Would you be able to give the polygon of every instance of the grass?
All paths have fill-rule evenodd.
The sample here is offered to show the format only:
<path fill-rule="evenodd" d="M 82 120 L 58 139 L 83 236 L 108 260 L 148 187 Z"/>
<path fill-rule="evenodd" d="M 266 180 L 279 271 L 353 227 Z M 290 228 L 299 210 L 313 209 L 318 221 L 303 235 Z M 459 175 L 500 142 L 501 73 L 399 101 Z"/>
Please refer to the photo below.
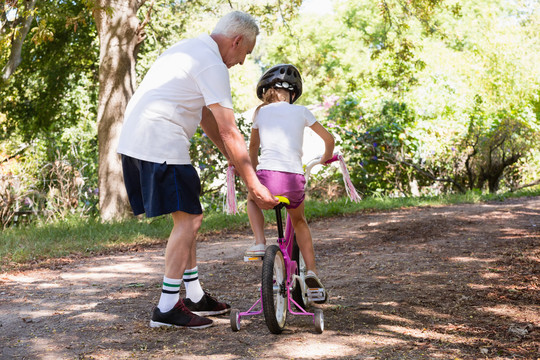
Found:
<path fill-rule="evenodd" d="M 94 219 L 73 218 L 52 223 L 36 224 L 19 228 L 10 228 L 2 231 L 0 243 L 0 271 L 6 271 L 28 264 L 71 256 L 91 256 L 97 254 L 111 252 L 136 246 L 148 246 L 165 242 L 173 224 L 168 216 L 152 219 L 131 219 L 120 222 L 102 223 Z M 344 199 L 328 202 L 306 201 L 306 216 L 309 220 L 365 211 L 377 211 L 408 207 L 433 206 L 503 200 L 511 197 L 540 196 L 540 186 L 515 192 L 493 195 L 476 192 L 432 197 L 402 198 L 369 197 L 358 203 L 353 203 Z M 224 230 L 235 230 L 248 228 L 249 224 L 247 214 L 227 215 L 219 212 L 213 212 L 205 215 L 200 233 L 206 234 Z M 265 211 L 265 217 L 268 222 L 274 222 L 273 212 Z"/>

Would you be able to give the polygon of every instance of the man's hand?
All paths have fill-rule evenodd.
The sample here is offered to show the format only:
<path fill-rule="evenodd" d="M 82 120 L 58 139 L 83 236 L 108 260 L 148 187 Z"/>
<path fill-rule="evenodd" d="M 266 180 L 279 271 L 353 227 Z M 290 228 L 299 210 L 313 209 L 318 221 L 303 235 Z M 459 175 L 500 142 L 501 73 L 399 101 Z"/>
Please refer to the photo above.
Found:
<path fill-rule="evenodd" d="M 279 203 L 278 199 L 270 193 L 268 189 L 265 186 L 261 185 L 258 187 L 253 189 L 250 193 L 251 197 L 252 197 L 259 208 L 265 210 L 271 209 L 278 205 Z"/>

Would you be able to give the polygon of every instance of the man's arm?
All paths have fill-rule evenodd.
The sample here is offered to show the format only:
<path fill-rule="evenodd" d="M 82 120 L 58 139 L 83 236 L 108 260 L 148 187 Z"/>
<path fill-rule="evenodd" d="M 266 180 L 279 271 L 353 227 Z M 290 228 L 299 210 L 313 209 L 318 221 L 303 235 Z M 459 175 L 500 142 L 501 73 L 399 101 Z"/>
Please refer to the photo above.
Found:
<path fill-rule="evenodd" d="M 262 209 L 270 209 L 278 204 L 278 200 L 261 184 L 256 175 L 249 158 L 245 141 L 236 124 L 233 109 L 225 108 L 218 104 L 213 104 L 208 106 L 211 111 L 215 121 L 221 142 L 230 160 L 234 165 L 237 172 L 239 173 L 258 206 Z M 210 131 L 214 137 L 215 129 Z M 209 133 L 206 134 L 210 137 Z"/>
<path fill-rule="evenodd" d="M 224 144 L 220 136 L 218 127 L 215 119 L 210 109 L 206 107 L 203 107 L 202 112 L 202 119 L 200 124 L 202 128 L 205 133 L 210 139 L 218 148 L 228 161 L 230 162 L 230 159 Z"/>

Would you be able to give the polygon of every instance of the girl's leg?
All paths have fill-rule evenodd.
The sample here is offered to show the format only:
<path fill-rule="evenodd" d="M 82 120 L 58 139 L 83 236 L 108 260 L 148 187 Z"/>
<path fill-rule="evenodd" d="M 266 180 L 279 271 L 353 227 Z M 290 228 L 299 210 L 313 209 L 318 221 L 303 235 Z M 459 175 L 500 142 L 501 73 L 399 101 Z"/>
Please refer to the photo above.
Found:
<path fill-rule="evenodd" d="M 311 233 L 305 217 L 304 210 L 304 201 L 302 204 L 295 209 L 287 209 L 289 215 L 290 215 L 294 230 L 296 235 L 296 239 L 301 252 L 303 257 L 308 271 L 312 271 L 316 273 L 315 257 Z"/>
<path fill-rule="evenodd" d="M 256 204 L 250 196 L 248 196 L 247 210 L 248 216 L 252 230 L 254 234 L 256 244 L 260 244 L 265 245 L 266 241 L 264 233 L 264 224 L 265 224 L 263 212 Z"/>

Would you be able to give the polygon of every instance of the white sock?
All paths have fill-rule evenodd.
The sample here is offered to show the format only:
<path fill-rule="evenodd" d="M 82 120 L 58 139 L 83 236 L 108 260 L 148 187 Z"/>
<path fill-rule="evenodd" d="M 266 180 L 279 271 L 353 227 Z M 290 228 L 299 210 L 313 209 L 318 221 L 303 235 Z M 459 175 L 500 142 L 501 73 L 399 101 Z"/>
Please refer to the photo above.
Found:
<path fill-rule="evenodd" d="M 161 296 L 158 305 L 159 310 L 162 312 L 166 312 L 172 309 L 179 300 L 179 295 L 182 279 L 171 279 L 164 276 L 163 280 L 163 284 Z"/>
<path fill-rule="evenodd" d="M 200 301 L 204 295 L 204 292 L 200 284 L 198 274 L 198 266 L 192 269 L 186 269 L 183 275 L 183 279 L 186 289 L 186 297 L 190 299 L 192 302 L 196 303 Z"/>

